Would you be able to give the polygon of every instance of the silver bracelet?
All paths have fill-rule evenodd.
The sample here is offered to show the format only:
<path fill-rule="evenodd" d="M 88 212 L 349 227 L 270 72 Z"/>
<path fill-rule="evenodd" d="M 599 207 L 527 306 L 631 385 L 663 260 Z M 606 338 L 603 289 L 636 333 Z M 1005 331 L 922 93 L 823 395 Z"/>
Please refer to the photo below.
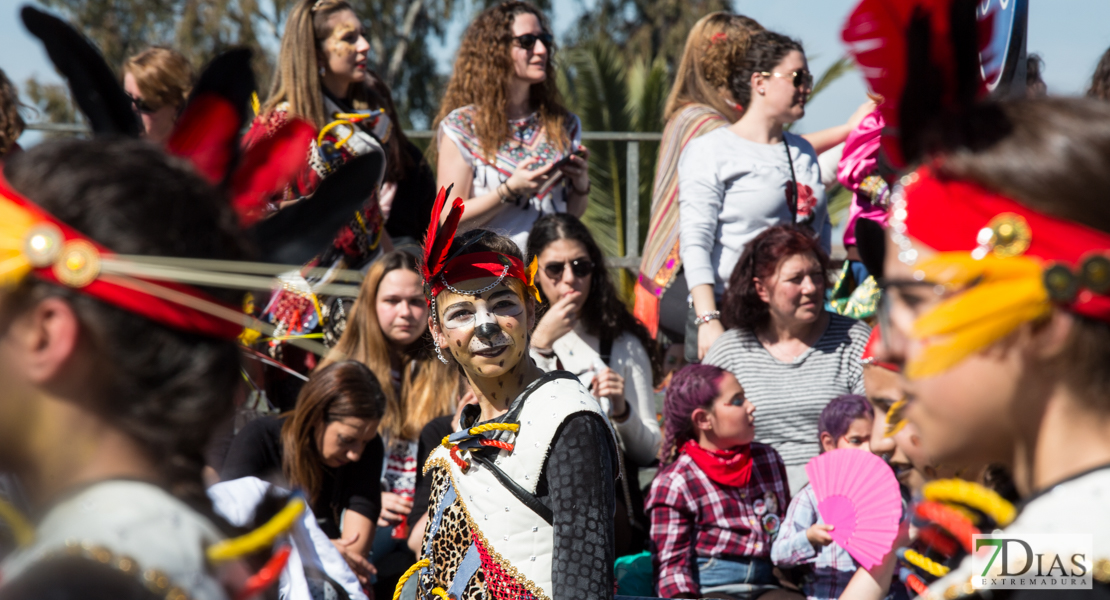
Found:
<path fill-rule="evenodd" d="M 700 326 L 705 324 L 711 321 L 720 319 L 720 311 L 711 311 L 697 316 L 695 319 L 695 325 Z"/>

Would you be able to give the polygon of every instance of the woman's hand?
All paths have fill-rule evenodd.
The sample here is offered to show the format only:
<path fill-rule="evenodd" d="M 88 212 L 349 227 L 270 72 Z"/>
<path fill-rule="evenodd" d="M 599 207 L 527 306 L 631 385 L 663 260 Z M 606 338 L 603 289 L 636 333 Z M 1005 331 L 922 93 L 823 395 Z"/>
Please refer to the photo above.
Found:
<path fill-rule="evenodd" d="M 815 524 L 806 529 L 806 539 L 816 548 L 820 548 L 829 545 L 834 541 L 829 532 L 833 530 L 834 526 L 827 524 Z"/>
<path fill-rule="evenodd" d="M 537 156 L 532 156 L 520 163 L 506 182 L 510 193 L 519 196 L 529 197 L 535 194 L 549 177 L 554 163 L 548 164 L 533 170 L 529 168 L 541 159 Z"/>
<path fill-rule="evenodd" d="M 540 320 L 533 333 L 531 342 L 533 347 L 543 350 L 550 350 L 554 342 L 573 330 L 578 320 L 578 314 L 574 302 L 581 296 L 580 292 L 570 291 L 550 307 Z"/>
<path fill-rule="evenodd" d="M 849 131 L 855 130 L 865 117 L 876 110 L 877 106 L 876 102 L 872 100 L 868 100 L 859 106 L 851 116 L 848 121 Z"/>
<path fill-rule="evenodd" d="M 588 173 L 588 150 L 580 145 L 578 151 L 583 152 L 585 156 L 580 156 L 573 154 L 569 156 L 569 161 L 560 168 L 564 174 L 570 181 L 572 188 L 571 192 L 580 195 L 579 192 L 587 192 L 589 188 L 590 184 Z"/>
<path fill-rule="evenodd" d="M 596 375 L 592 387 L 594 396 L 598 398 L 607 397 L 611 401 L 611 415 L 624 415 L 627 420 L 627 403 L 624 394 L 624 378 L 611 369 L 607 367 Z"/>
<path fill-rule="evenodd" d="M 724 329 L 720 319 L 709 321 L 698 326 L 697 338 L 698 344 L 698 357 L 699 361 L 704 358 L 715 341 L 724 333 Z"/>
<path fill-rule="evenodd" d="M 377 523 L 379 527 L 386 527 L 397 524 L 405 519 L 410 513 L 413 505 L 412 501 L 398 494 L 387 492 L 381 492 L 381 502 L 382 506 L 380 515 Z"/>
<path fill-rule="evenodd" d="M 370 578 L 377 573 L 376 569 L 367 559 L 354 549 L 360 537 L 360 533 L 355 533 L 348 539 L 336 539 L 330 540 L 346 561 L 358 579 L 361 585 L 365 587 L 370 584 Z"/>

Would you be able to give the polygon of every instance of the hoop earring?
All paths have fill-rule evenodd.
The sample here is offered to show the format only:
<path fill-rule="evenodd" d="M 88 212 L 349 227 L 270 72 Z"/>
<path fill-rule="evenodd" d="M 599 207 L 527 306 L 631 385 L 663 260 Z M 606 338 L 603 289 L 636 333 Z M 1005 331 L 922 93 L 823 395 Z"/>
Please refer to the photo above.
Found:
<path fill-rule="evenodd" d="M 439 360 L 445 365 L 449 364 L 448 360 L 443 356 L 440 346 L 437 343 L 435 346 L 435 351 Z"/>

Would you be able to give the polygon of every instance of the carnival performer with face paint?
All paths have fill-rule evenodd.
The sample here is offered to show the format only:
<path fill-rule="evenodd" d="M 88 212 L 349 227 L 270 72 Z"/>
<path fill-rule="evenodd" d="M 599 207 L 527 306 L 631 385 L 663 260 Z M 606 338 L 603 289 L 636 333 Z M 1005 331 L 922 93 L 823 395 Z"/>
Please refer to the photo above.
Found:
<path fill-rule="evenodd" d="M 1066 538 L 1033 543 L 1032 552 L 1044 555 L 1044 570 L 1061 556 L 1068 570 L 1053 573 L 1072 577 L 1072 553 L 1083 551 L 1087 590 L 975 590 L 971 561 L 926 561 L 901 550 L 897 554 L 914 565 L 887 563 L 877 579 L 908 574 L 916 582 L 942 577 L 929 586 L 909 585 L 925 598 L 1107 597 L 1110 592 L 1110 522 L 1105 507 L 1110 491 L 1110 212 L 1104 193 L 1110 185 L 1110 105 L 1089 99 L 1054 98 L 975 102 L 984 95 L 974 3 L 904 2 L 894 11 L 890 4 L 864 0 L 849 19 L 843 33 L 874 90 L 888 99 L 880 108 L 895 138 L 883 137 L 888 156 L 908 170 L 893 193 L 883 269 L 884 299 L 879 311 L 884 346 L 875 359 L 905 365 L 908 422 L 918 429 L 924 454 L 937 463 L 953 465 L 1001 463 L 1010 469 L 1022 501 L 1016 509 L 997 495 L 961 482 L 929 482 L 913 514 L 943 527 L 956 548 L 971 552 L 972 534 L 999 529 L 1013 539 L 1036 534 L 1086 534 L 1092 542 L 1082 551 Z M 998 575 L 1001 563 L 975 574 Z M 936 103 L 920 102 L 924 85 Z M 973 519 L 949 505 L 961 505 Z M 1006 567 L 1018 571 L 1021 558 Z"/>
<path fill-rule="evenodd" d="M 418 598 L 496 599 L 611 598 L 613 594 L 613 543 L 614 479 L 618 474 L 614 436 L 598 403 L 573 375 L 563 372 L 543 373 L 528 357 L 529 331 L 535 322 L 535 263 L 527 270 L 513 240 L 479 229 L 452 239 L 464 207 L 457 198 L 441 227 L 439 218 L 448 194 L 441 190 L 425 244 L 425 288 L 432 311 L 430 326 L 442 361 L 454 360 L 466 375 L 479 403 L 463 409 L 461 430 L 445 438 L 423 467 L 432 480 L 432 496 L 421 561 L 410 570 Z"/>

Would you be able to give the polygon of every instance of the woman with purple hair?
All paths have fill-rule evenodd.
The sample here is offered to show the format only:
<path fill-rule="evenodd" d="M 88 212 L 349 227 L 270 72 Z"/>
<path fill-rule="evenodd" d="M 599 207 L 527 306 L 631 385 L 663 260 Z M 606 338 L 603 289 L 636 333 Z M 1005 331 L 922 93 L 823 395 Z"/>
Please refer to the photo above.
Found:
<path fill-rule="evenodd" d="M 817 500 L 812 486 L 807 483 L 794 498 L 789 506 L 779 534 L 771 549 L 771 558 L 775 566 L 783 570 L 797 568 L 801 575 L 800 586 L 808 600 L 838 599 L 859 566 L 845 550 L 834 542 L 829 532 L 834 528 L 825 523 L 817 510 Z M 818 437 L 822 453 L 843 448 L 852 448 L 868 451 L 874 415 L 871 405 L 863 395 L 841 395 L 831 400 L 821 413 L 818 422 Z"/>
<path fill-rule="evenodd" d="M 783 461 L 772 447 L 754 442 L 754 407 L 733 374 L 710 365 L 690 365 L 674 374 L 664 405 L 665 435 L 663 450 L 664 465 L 654 480 L 645 506 L 651 520 L 651 534 L 659 595 L 668 598 L 695 598 L 714 593 L 742 599 L 759 597 L 765 599 L 798 597 L 781 589 L 770 560 L 770 549 L 790 498 Z"/>

